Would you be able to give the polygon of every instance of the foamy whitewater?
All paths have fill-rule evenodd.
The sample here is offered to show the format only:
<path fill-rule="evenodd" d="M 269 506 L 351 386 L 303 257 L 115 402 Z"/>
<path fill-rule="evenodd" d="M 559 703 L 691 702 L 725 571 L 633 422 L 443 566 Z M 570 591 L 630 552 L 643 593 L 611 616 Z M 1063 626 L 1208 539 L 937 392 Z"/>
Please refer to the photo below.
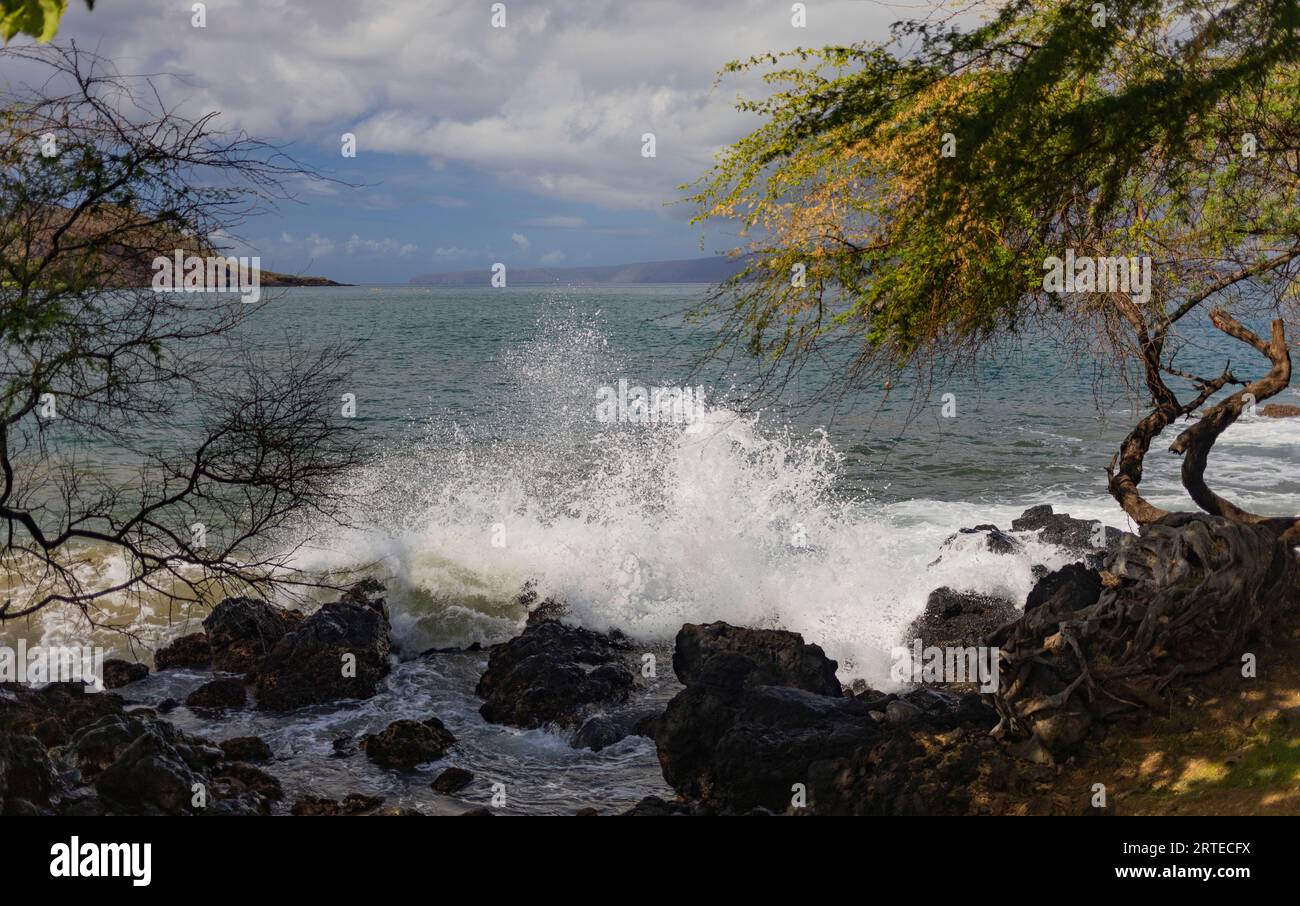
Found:
<path fill-rule="evenodd" d="M 819 644 L 841 664 L 841 678 L 888 687 L 889 654 L 932 590 L 943 585 L 1023 600 L 1032 586 L 1035 563 L 1054 568 L 1073 558 L 1028 534 L 1016 555 L 990 554 L 977 536 L 959 536 L 940 548 L 960 527 L 992 522 L 1006 528 L 1029 504 L 1052 503 L 1058 512 L 1132 528 L 1105 491 L 1101 465 L 1114 445 L 1099 438 L 1086 409 L 1075 433 L 1037 418 L 964 416 L 1007 446 L 984 453 L 988 441 L 914 425 L 950 499 L 898 495 L 889 460 L 877 465 L 871 482 L 846 480 L 846 455 L 822 427 L 761 412 L 744 414 L 725 402 L 744 388 L 710 383 L 702 415 L 688 424 L 606 424 L 596 418 L 597 388 L 626 379 L 635 384 L 690 384 L 684 351 L 664 346 L 629 362 L 634 343 L 613 299 L 597 297 L 586 305 L 539 295 L 524 341 L 499 345 L 457 376 L 474 405 L 391 420 L 376 460 L 340 489 L 353 500 L 350 527 L 305 525 L 294 565 L 312 571 L 357 571 L 386 581 L 396 638 L 408 657 L 423 650 L 502 641 L 518 633 L 524 612 L 512 602 L 526 582 L 567 605 L 571 620 L 600 631 L 616 628 L 647 644 L 669 642 L 683 623 L 715 621 L 792 630 Z M 1245 418 L 1226 433 L 1211 458 L 1210 480 L 1245 505 L 1276 512 L 1300 512 L 1300 419 Z M 144 597 L 105 608 L 114 625 L 131 624 L 147 641 L 189 631 L 203 612 Z M 1157 503 L 1187 509 L 1173 457 L 1152 453 L 1143 489 Z M 1005 474 L 1015 499 L 965 498 L 941 464 L 957 462 L 976 480 L 989 469 Z M 72 612 L 40 614 L 38 639 L 47 645 L 85 640 L 86 624 Z M 1045 452 L 1078 478 L 1042 482 L 1016 459 Z M 92 555 L 86 568 L 105 583 L 123 574 L 120 561 Z M 123 654 L 125 641 L 111 633 L 94 632 L 97 642 Z M 1111 433 L 1124 430 L 1134 415 L 1119 409 Z M 1016 411 L 1018 404 L 994 393 L 993 409 Z M 456 344 L 425 352 L 435 362 Z M 1153 448 L 1161 451 L 1176 432 L 1172 428 Z M 389 397 L 400 391 L 377 379 Z"/>
<path fill-rule="evenodd" d="M 583 806 L 619 811 L 646 795 L 667 795 L 652 741 L 633 736 L 599 752 L 573 749 L 560 734 L 486 724 L 473 689 L 487 662 L 483 651 L 418 656 L 422 651 L 504 641 L 520 632 L 525 613 L 514 600 L 526 582 L 567 605 L 570 620 L 597 630 L 619 629 L 668 664 L 672 638 L 683 623 L 716 621 L 797 631 L 840 662 L 840 679 L 891 689 L 889 654 L 934 589 L 944 585 L 1024 601 L 1036 563 L 1055 568 L 1073 558 L 1025 533 L 1017 553 L 997 556 L 957 529 L 989 522 L 1005 528 L 1028 506 L 1045 502 L 1076 517 L 1132 528 L 1105 491 L 1104 465 L 1137 415 L 1126 402 L 1099 413 L 1088 377 L 1051 351 L 989 371 L 980 381 L 937 388 L 934 400 L 886 400 L 834 417 L 798 406 L 748 413 L 733 401 L 744 396 L 745 374 L 690 370 L 702 344 L 671 313 L 694 298 L 695 288 L 605 288 L 562 296 L 524 289 L 494 292 L 363 287 L 295 290 L 269 308 L 260 336 L 326 341 L 366 324 L 364 362 L 356 377 L 359 425 L 376 446 L 373 461 L 338 490 L 349 499 L 350 526 L 306 525 L 290 544 L 299 568 L 382 578 L 402 659 L 375 698 L 276 715 L 245 708 L 217 718 L 177 707 L 167 719 L 211 739 L 257 734 L 271 745 L 288 804 L 301 795 L 372 794 L 429 813 L 454 813 L 489 802 L 494 781 L 511 790 L 505 812 L 568 813 Z M 95 613 L 95 630 L 75 611 L 49 609 L 24 624 L 4 626 L 0 637 L 50 645 L 103 645 L 110 655 L 148 660 L 155 646 L 196 627 L 208 606 L 185 605 L 154 595 L 109 600 Z M 1259 512 L 1300 512 L 1300 420 L 1251 417 L 1229 428 L 1211 455 L 1209 479 L 1225 495 Z M 396 718 L 439 716 L 460 740 L 447 758 L 408 775 L 332 754 L 335 737 L 378 731 Z M 681 424 L 604 423 L 595 416 L 599 389 L 624 379 L 634 386 L 704 386 L 706 403 L 697 420 Z M 1172 428 L 1153 448 L 1142 489 L 1160 506 L 1191 508 L 1178 483 L 1178 458 L 1163 452 L 1176 433 Z M 171 669 L 119 690 L 141 705 L 183 699 L 212 673 Z M 431 777 L 452 764 L 472 770 L 477 780 L 453 798 L 431 792 Z M 82 570 L 87 581 L 110 582 L 125 575 L 120 560 L 91 549 Z M 637 696 L 636 707 L 662 706 L 678 688 L 666 674 Z M 937 393 L 956 393 L 958 418 L 938 417 Z M 1293 389 L 1275 402 L 1300 403 Z"/>

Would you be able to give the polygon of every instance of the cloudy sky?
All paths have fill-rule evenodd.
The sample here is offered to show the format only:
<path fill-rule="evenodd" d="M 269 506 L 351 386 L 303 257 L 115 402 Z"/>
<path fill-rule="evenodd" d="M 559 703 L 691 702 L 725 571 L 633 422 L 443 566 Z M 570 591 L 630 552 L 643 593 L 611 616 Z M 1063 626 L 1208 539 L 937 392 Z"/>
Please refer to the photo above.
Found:
<path fill-rule="evenodd" d="M 506 28 L 494 28 L 489 0 L 207 0 L 205 28 L 192 27 L 192 0 L 100 0 L 93 13 L 74 0 L 59 35 L 111 58 L 123 73 L 166 73 L 159 83 L 167 100 L 187 112 L 220 110 L 224 124 L 288 146 L 299 159 L 364 187 L 353 189 L 330 185 L 302 189 L 301 202 L 244 228 L 267 268 L 328 276 L 350 282 L 404 282 L 413 274 L 490 266 L 589 265 L 699 256 L 732 243 L 723 229 L 700 230 L 688 225 L 678 186 L 704 173 L 718 147 L 742 134 L 747 122 L 732 107 L 743 84 L 733 80 L 715 86 L 716 71 L 729 60 L 771 50 L 884 38 L 890 22 L 919 13 L 921 1 L 807 0 L 807 26 L 795 28 L 789 0 L 505 0 Z M 357 156 L 351 160 L 340 153 L 343 133 L 356 135 Z M 656 158 L 641 156 L 641 136 L 656 135 Z"/>

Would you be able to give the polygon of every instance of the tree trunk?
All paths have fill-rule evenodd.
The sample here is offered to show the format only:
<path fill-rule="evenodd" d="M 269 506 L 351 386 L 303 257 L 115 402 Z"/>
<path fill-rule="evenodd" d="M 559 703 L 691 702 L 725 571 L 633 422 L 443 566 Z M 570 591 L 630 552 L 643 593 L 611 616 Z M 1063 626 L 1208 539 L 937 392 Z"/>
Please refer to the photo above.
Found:
<path fill-rule="evenodd" d="M 1059 593 L 996 633 L 989 641 L 1001 648 L 1000 685 L 992 698 L 1002 720 L 995 734 L 1025 737 L 1020 753 L 1043 761 L 1068 755 L 1098 722 L 1142 706 L 1161 707 L 1170 684 L 1180 677 L 1202 673 L 1242 658 L 1249 650 L 1250 640 L 1267 631 L 1275 616 L 1300 604 L 1300 558 L 1273 525 L 1241 523 L 1210 515 L 1176 513 L 1142 527 L 1138 536 L 1126 536 L 1107 559 L 1100 596 L 1081 607 L 1079 595 Z"/>

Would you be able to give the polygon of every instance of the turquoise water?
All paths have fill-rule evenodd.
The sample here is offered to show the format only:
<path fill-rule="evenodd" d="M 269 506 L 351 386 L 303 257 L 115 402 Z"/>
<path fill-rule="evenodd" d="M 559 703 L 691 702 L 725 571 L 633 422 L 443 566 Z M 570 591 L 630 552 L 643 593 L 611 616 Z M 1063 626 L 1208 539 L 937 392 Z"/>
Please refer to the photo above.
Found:
<path fill-rule="evenodd" d="M 512 789 L 509 811 L 564 813 L 581 806 L 620 810 L 648 793 L 666 795 L 652 742 L 634 737 L 600 753 L 573 750 L 559 734 L 488 726 L 479 717 L 473 687 L 484 661 L 481 653 L 418 658 L 422 650 L 504 641 L 521 631 L 523 613 L 512 601 L 525 581 L 567 603 L 570 619 L 598 630 L 619 629 L 669 664 L 671 640 L 683 622 L 719 621 L 799 631 L 840 663 L 840 678 L 889 687 L 889 653 L 934 588 L 945 585 L 1024 601 L 1037 565 L 1060 566 L 1073 557 L 1027 535 L 1014 555 L 992 555 L 971 535 L 939 548 L 960 527 L 990 522 L 1005 526 L 1028 505 L 1046 502 L 1074 515 L 1129 527 L 1105 491 L 1104 465 L 1136 416 L 1119 387 L 1098 386 L 1090 367 L 1053 344 L 1034 341 L 982 365 L 977 374 L 916 388 L 866 388 L 833 404 L 811 404 L 824 374 L 806 373 L 782 400 L 755 410 L 743 402 L 755 376 L 751 362 L 699 365 L 710 338 L 680 318 L 703 288 L 665 286 L 597 289 L 361 287 L 294 289 L 279 294 L 246 324 L 245 341 L 275 353 L 291 342 L 311 350 L 339 340 L 357 342 L 349 388 L 369 460 L 337 489 L 347 504 L 347 524 L 307 523 L 285 544 L 299 568 L 370 573 L 384 580 L 401 662 L 376 698 L 284 716 L 247 711 L 216 720 L 178 708 L 170 719 L 216 740 L 249 732 L 264 736 L 277 754 L 272 770 L 291 792 L 341 797 L 355 790 L 444 814 L 486 801 L 495 780 Z M 1210 481 L 1221 493 L 1262 512 L 1300 512 L 1300 420 L 1254 417 L 1231 427 L 1211 456 Z M 97 614 L 100 623 L 133 629 L 144 645 L 87 625 L 76 612 L 48 610 L 29 623 L 3 629 L 46 644 L 102 644 L 115 654 L 148 657 L 148 649 L 194 628 L 206 610 L 148 598 L 122 597 Z M 393 719 L 437 714 L 462 741 L 448 761 L 402 777 L 331 753 L 334 736 L 377 731 Z M 599 420 L 601 388 L 702 386 L 706 403 L 693 420 L 647 425 Z M 1143 488 L 1157 504 L 1186 509 L 1175 458 L 1164 452 L 1173 431 L 1153 450 Z M 1240 349 L 1206 334 L 1179 361 L 1213 373 L 1229 355 L 1239 375 L 1251 374 Z M 140 702 L 183 697 L 207 675 L 171 670 L 127 689 Z M 477 773 L 476 785 L 455 800 L 432 793 L 427 782 L 450 762 Z M 110 554 L 86 566 L 90 583 L 120 576 L 122 564 Z M 84 454 L 115 462 L 121 451 L 90 448 Z M 664 701 L 674 690 L 667 676 L 651 697 Z M 956 417 L 942 416 L 946 393 L 955 397 Z M 1300 402 L 1293 389 L 1278 402 Z"/>
<path fill-rule="evenodd" d="M 707 328 L 684 323 L 680 315 L 701 297 L 702 286 L 470 289 L 383 286 L 288 290 L 258 315 L 254 330 L 272 344 L 287 336 L 308 347 L 340 339 L 359 340 L 356 382 L 359 424 L 374 443 L 391 447 L 430 425 L 474 427 L 482 438 L 503 439 L 541 425 L 522 409 L 547 392 L 557 404 L 596 407 L 595 387 L 622 379 L 645 386 L 705 386 L 711 403 L 741 411 L 756 374 L 752 361 L 736 355 L 728 362 L 701 362 L 711 343 Z M 992 354 L 974 373 L 934 379 L 929 387 L 860 388 L 830 403 L 818 396 L 829 369 L 810 369 L 762 412 L 764 425 L 806 435 L 823 428 L 842 459 L 840 486 L 888 501 L 924 498 L 995 502 L 1036 501 L 1044 494 L 1092 496 L 1104 491 L 1104 467 L 1136 417 L 1133 401 L 1117 381 L 1098 382 L 1091 364 L 1051 341 L 1028 342 Z M 1226 439 L 1225 452 L 1257 457 L 1254 466 L 1276 465 L 1276 484 L 1252 500 L 1263 509 L 1294 513 L 1300 489 L 1288 464 L 1294 462 L 1296 434 L 1282 423 L 1263 423 Z M 1244 378 L 1266 369 L 1248 349 L 1211 331 L 1196 334 L 1179 364 L 1213 374 L 1228 360 Z M 1177 501 L 1177 488 L 1163 486 L 1158 449 L 1153 455 L 1155 495 Z M 956 417 L 943 417 L 943 400 L 949 392 L 955 397 Z M 1298 401 L 1294 388 L 1277 401 Z M 1237 477 L 1230 467 L 1222 476 L 1231 484 Z M 545 386 L 521 388 L 521 380 Z"/>

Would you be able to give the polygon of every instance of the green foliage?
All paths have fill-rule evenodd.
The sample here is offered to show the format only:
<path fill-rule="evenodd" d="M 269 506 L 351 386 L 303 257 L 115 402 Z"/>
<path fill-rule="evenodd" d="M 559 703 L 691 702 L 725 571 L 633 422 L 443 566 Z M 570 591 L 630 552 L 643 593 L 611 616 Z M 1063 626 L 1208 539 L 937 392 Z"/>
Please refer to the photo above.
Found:
<path fill-rule="evenodd" d="M 725 151 L 691 196 L 698 222 L 733 220 L 750 240 L 748 266 L 699 313 L 726 318 L 725 337 L 771 359 L 808 356 L 832 335 L 859 339 L 862 363 L 898 364 L 957 350 L 977 351 L 992 337 L 1044 316 L 1089 323 L 1092 336 L 1104 336 L 1115 318 L 1166 326 L 1181 304 L 1238 269 L 1259 270 L 1263 259 L 1300 242 L 1300 194 L 1294 158 L 1300 143 L 1300 9 L 1296 0 L 1112 0 L 1101 23 L 1093 3 L 1080 0 L 1011 0 L 983 23 L 966 30 L 932 22 L 901 23 L 891 43 L 792 51 L 728 64 L 727 74 L 761 69 L 774 94 L 737 105 L 763 122 Z M 1151 255 L 1158 268 L 1153 302 L 1140 312 L 1116 298 L 1066 299 L 1042 293 L 1042 260 L 1069 247 L 1081 255 Z M 1259 153 L 1247 158 L 1239 148 L 1246 132 L 1258 138 Z M 807 270 L 805 287 L 790 279 L 796 265 Z"/>
<path fill-rule="evenodd" d="M 38 42 L 46 43 L 53 39 L 58 29 L 61 19 L 67 8 L 67 0 L 0 0 L 0 35 L 6 43 L 17 34 L 21 33 L 35 38 Z M 93 9 L 94 0 L 86 0 L 87 9 Z"/>

